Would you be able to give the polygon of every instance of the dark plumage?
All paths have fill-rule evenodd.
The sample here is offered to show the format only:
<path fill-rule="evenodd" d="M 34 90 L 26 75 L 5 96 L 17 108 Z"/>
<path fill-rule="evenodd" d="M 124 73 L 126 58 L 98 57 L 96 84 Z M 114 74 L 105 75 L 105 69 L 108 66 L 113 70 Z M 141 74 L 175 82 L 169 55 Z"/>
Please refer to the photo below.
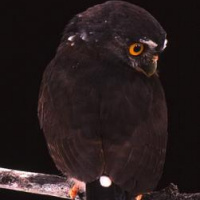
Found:
<path fill-rule="evenodd" d="M 137 194 L 153 190 L 161 177 L 165 156 L 167 136 L 167 112 L 164 93 L 156 72 L 157 55 L 165 48 L 166 33 L 157 21 L 144 9 L 126 2 L 118 1 L 111 1 L 95 6 L 76 16 L 67 25 L 55 56 L 44 72 L 39 98 L 38 110 L 40 123 L 45 135 L 50 153 L 57 167 L 67 176 L 73 177 L 87 183 L 87 199 L 100 200 L 111 200 L 128 199 Z M 109 189 L 102 189 L 97 180 L 104 174 L 109 176 L 113 183 Z M 136 43 L 131 51 L 130 46 Z M 141 55 L 133 55 L 135 52 Z"/>

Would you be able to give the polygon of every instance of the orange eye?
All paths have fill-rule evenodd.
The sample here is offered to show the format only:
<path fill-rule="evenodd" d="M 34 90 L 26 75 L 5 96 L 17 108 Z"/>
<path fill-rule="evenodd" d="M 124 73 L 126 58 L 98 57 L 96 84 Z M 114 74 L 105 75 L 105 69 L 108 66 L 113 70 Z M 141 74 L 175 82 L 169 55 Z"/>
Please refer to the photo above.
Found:
<path fill-rule="evenodd" d="M 138 56 L 139 55 L 143 52 L 144 48 L 144 45 L 140 43 L 133 43 L 129 48 L 129 53 L 134 56 Z"/>

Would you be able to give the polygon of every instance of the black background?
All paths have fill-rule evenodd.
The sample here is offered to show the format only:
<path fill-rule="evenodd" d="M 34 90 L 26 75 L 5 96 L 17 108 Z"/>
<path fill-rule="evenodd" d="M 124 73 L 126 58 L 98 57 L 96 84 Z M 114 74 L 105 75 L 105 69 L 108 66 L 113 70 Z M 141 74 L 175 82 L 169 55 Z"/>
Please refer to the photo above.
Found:
<path fill-rule="evenodd" d="M 43 135 L 37 119 L 37 102 L 39 87 L 43 71 L 48 63 L 53 57 L 60 40 L 62 31 L 69 20 L 76 14 L 95 4 L 105 2 L 101 0 L 90 1 L 70 0 L 28 1 L 17 0 L 0 2 L 1 13 L 0 36 L 0 116 L 0 167 L 30 171 L 57 174 L 61 174 L 56 169 L 48 153 Z M 163 176 L 159 184 L 159 188 L 165 187 L 171 182 L 178 184 L 179 188 L 182 192 L 200 192 L 200 118 L 199 114 L 200 110 L 200 65 L 198 59 L 199 47 L 197 43 L 200 39 L 199 15 L 200 9 L 195 1 L 160 1 L 130 0 L 128 1 L 141 6 L 147 10 L 160 22 L 167 32 L 169 42 L 168 47 L 162 55 L 159 61 L 160 77 L 165 90 L 169 114 L 169 135 L 167 155 Z M 51 197 L 41 196 L 9 191 L 0 189 L 0 200 L 32 200 L 57 199 Z"/>

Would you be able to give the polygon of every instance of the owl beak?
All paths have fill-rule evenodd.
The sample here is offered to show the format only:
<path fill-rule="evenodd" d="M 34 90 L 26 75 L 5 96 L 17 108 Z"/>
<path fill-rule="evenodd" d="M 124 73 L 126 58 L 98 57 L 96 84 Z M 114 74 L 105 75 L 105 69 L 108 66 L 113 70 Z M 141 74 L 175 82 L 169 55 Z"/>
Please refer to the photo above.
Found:
<path fill-rule="evenodd" d="M 157 62 L 159 58 L 159 56 L 158 55 L 154 55 L 152 59 L 152 63 L 150 65 L 150 70 L 151 71 L 147 72 L 147 76 L 149 76 L 149 77 L 153 75 L 155 72 L 156 74 L 157 66 Z"/>
<path fill-rule="evenodd" d="M 152 75 L 156 73 L 157 67 L 157 62 L 159 58 L 158 55 L 154 55 L 152 58 L 151 62 L 147 65 L 142 66 L 140 69 L 140 71 L 144 73 L 147 77 L 151 77 Z"/>
<path fill-rule="evenodd" d="M 152 59 L 153 62 L 157 62 L 159 58 L 159 56 L 158 55 L 154 55 Z"/>

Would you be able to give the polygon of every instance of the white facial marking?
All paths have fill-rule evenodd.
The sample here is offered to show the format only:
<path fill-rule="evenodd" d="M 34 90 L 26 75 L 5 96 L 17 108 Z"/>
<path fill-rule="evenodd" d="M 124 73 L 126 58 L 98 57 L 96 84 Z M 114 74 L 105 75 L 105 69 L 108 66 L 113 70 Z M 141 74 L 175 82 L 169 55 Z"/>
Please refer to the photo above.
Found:
<path fill-rule="evenodd" d="M 71 35 L 73 36 L 68 37 L 68 41 L 69 41 L 73 42 L 75 38 L 76 35 Z"/>
<path fill-rule="evenodd" d="M 167 46 L 168 41 L 169 40 L 165 39 L 163 47 L 163 51 Z"/>
<path fill-rule="evenodd" d="M 146 44 L 150 47 L 149 48 L 153 49 L 157 47 L 158 45 L 158 44 L 151 40 L 150 39 L 146 40 L 140 39 L 139 41 L 144 44 Z"/>

